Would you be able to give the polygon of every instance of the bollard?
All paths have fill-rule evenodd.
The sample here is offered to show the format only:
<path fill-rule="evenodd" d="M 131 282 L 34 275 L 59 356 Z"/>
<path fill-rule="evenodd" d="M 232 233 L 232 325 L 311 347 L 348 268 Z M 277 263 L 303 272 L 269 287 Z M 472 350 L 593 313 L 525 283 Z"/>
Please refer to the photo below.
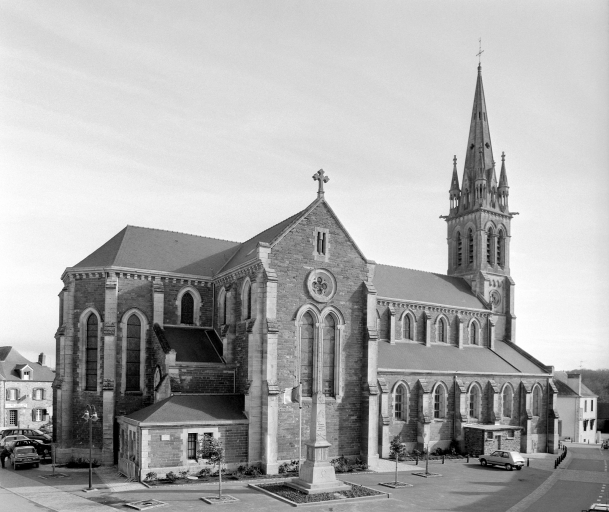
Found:
<path fill-rule="evenodd" d="M 527 459 L 527 467 L 529 467 L 529 463 L 530 459 L 528 457 Z"/>
<path fill-rule="evenodd" d="M 415 461 L 415 465 L 418 465 L 419 461 L 419 458 L 417 454 Z"/>
<path fill-rule="evenodd" d="M 468 452 L 467 457 L 467 461 L 465 462 L 469 463 L 470 459 L 470 456 Z"/>
<path fill-rule="evenodd" d="M 446 463 L 445 462 L 445 457 L 443 454 L 442 459 L 442 464 Z"/>

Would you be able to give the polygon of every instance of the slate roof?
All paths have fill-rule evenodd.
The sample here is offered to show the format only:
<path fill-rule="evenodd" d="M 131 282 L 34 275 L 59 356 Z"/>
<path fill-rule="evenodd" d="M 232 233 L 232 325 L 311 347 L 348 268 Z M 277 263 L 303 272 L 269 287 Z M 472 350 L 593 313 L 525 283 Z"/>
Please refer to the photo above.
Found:
<path fill-rule="evenodd" d="M 542 368 L 532 363 L 505 343 L 501 341 L 495 341 L 495 351 L 484 347 L 465 346 L 462 350 L 453 345 L 435 344 L 429 347 L 419 343 L 397 343 L 393 345 L 386 342 L 380 342 L 378 350 L 378 368 L 383 369 L 406 370 L 415 370 L 484 373 L 525 373 L 548 374 Z"/>
<path fill-rule="evenodd" d="M 559 396 L 568 396 L 577 397 L 578 395 L 576 391 L 574 390 L 566 383 L 557 378 L 554 381 L 557 388 Z M 556 373 L 555 376 L 556 377 Z"/>
<path fill-rule="evenodd" d="M 124 417 L 146 424 L 151 423 L 157 424 L 162 423 L 166 424 L 190 422 L 207 423 L 248 420 L 243 412 L 244 406 L 244 397 L 240 395 L 175 395 L 128 415 Z"/>
<path fill-rule="evenodd" d="M 110 240 L 71 268 L 110 267 L 118 267 L 180 273 L 210 277 L 232 269 L 257 258 L 256 248 L 259 242 L 273 245 L 301 219 L 323 202 L 341 227 L 340 221 L 324 199 L 316 199 L 306 208 L 277 224 L 261 232 L 243 243 L 229 241 L 169 231 L 132 226 L 127 226 Z"/>
<path fill-rule="evenodd" d="M 112 266 L 181 273 L 204 276 L 211 276 L 219 270 L 230 258 L 240 243 L 169 231 L 131 226 L 127 226 L 110 240 L 77 264 L 72 268 L 99 267 L 108 267 Z"/>
<path fill-rule="evenodd" d="M 577 390 L 573 388 L 569 385 L 568 380 L 567 372 L 559 371 L 554 372 L 555 381 L 556 385 L 559 391 L 559 395 L 564 396 L 571 396 L 594 397 L 599 397 L 589 389 L 585 384 L 581 383 L 581 395 L 578 395 Z"/>
<path fill-rule="evenodd" d="M 248 260 L 257 258 L 257 254 L 255 250 L 259 242 L 262 242 L 270 244 L 289 227 L 294 222 L 306 212 L 303 210 L 262 232 L 241 244 L 236 252 L 234 252 L 230 260 L 223 266 L 222 271 L 230 270 L 248 261 Z"/>
<path fill-rule="evenodd" d="M 206 329 L 170 326 L 165 326 L 162 330 L 168 343 L 170 348 L 176 350 L 176 362 L 199 362 L 220 363 L 224 362 L 221 356 L 221 342 L 218 348 L 216 341 L 217 335 L 213 329 Z"/>
<path fill-rule="evenodd" d="M 27 365 L 32 369 L 32 373 L 30 381 L 47 382 L 52 382 L 55 377 L 55 372 L 48 367 L 40 365 L 38 362 L 31 362 L 21 355 L 17 350 L 10 346 L 0 347 L 0 380 L 26 382 L 22 380 L 20 374 L 17 370 L 23 368 Z"/>
<path fill-rule="evenodd" d="M 373 281 L 379 297 L 407 300 L 475 309 L 486 309 L 485 305 L 481 302 L 471 290 L 470 285 L 462 278 L 399 267 L 377 264 Z"/>

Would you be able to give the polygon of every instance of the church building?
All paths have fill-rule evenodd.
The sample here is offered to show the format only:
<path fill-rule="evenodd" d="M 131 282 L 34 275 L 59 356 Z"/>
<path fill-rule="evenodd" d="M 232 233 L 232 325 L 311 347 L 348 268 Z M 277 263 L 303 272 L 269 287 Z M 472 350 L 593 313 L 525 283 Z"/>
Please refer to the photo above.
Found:
<path fill-rule="evenodd" d="M 557 452 L 558 436 L 557 390 L 553 380 L 553 368 L 543 365 L 516 344 L 515 285 L 510 273 L 511 214 L 505 156 L 497 180 L 481 74 L 479 66 L 464 168 L 460 185 L 455 157 L 450 186 L 447 231 L 447 275 L 379 264 L 366 258 L 325 199 L 324 184 L 329 180 L 321 170 L 313 176 L 318 186 L 317 199 L 296 214 L 241 243 L 129 225 L 62 275 L 63 288 L 60 294 L 60 326 L 57 332 L 57 374 L 54 384 L 54 426 L 59 460 L 88 455 L 89 428 L 81 419 L 87 405 L 95 407 L 100 420 L 93 425 L 94 456 L 106 464 L 117 464 L 123 474 L 142 479 L 148 472 L 197 471 L 206 459 L 201 447 L 207 437 L 221 438 L 229 465 L 260 463 L 266 473 L 277 473 L 280 464 L 299 457 L 299 404 L 287 398 L 286 390 L 301 384 L 302 440 L 308 439 L 313 396 L 323 396 L 329 456 L 361 457 L 373 466 L 380 457 L 388 457 L 390 439 L 399 434 L 410 450 L 456 448 L 473 454 L 504 446 L 524 452 Z"/>

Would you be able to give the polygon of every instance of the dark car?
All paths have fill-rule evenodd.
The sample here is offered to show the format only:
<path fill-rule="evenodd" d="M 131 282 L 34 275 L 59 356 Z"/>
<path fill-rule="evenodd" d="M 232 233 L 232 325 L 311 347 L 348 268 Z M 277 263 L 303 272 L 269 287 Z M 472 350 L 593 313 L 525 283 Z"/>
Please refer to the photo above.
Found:
<path fill-rule="evenodd" d="M 45 443 L 49 443 L 53 440 L 51 436 L 40 431 L 40 430 L 28 428 L 22 428 L 14 427 L 16 428 L 5 429 L 0 433 L 0 437 L 3 437 L 11 435 L 23 435 L 30 439 L 38 440 Z"/>
<path fill-rule="evenodd" d="M 22 439 L 20 440 L 14 441 L 10 449 L 13 450 L 17 447 L 26 446 L 31 446 L 35 448 L 37 452 L 41 459 L 51 455 L 51 444 L 32 439 Z"/>

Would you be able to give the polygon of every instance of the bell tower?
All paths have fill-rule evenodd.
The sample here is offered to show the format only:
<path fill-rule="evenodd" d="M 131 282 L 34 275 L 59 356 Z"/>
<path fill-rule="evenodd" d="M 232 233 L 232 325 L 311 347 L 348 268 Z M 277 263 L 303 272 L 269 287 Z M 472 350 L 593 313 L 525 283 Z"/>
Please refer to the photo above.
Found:
<path fill-rule="evenodd" d="M 497 181 L 481 72 L 481 65 L 479 64 L 473 107 L 462 178 L 460 188 L 458 177 L 456 155 L 453 160 L 453 169 L 449 193 L 450 207 L 448 216 L 443 216 L 447 223 L 448 259 L 448 275 L 465 278 L 475 293 L 493 309 L 494 339 L 515 342 L 514 283 L 510 275 L 511 218 L 516 214 L 510 213 L 508 201 L 509 190 L 504 152 L 501 157 L 500 179 Z"/>

